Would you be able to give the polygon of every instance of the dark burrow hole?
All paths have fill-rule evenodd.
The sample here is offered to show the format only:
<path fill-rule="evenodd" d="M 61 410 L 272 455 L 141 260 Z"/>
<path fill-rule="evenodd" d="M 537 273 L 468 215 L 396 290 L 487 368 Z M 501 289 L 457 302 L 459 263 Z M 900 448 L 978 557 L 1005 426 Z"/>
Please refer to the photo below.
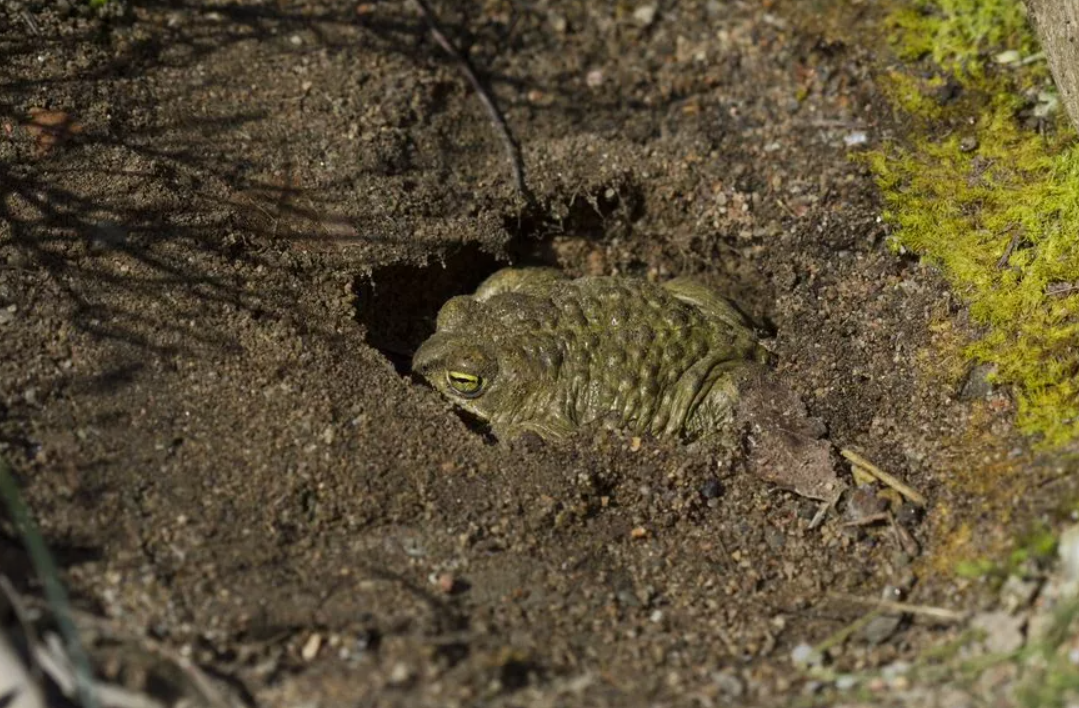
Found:
<path fill-rule="evenodd" d="M 401 374 L 410 374 L 412 353 L 433 333 L 439 308 L 451 297 L 472 292 L 488 276 L 505 266 L 564 265 L 554 242 L 555 237 L 568 236 L 579 242 L 599 242 L 625 234 L 641 215 L 641 198 L 631 185 L 602 186 L 592 192 L 579 194 L 564 203 L 552 201 L 546 206 L 507 220 L 506 227 L 514 236 L 504 248 L 504 254 L 495 255 L 474 244 L 466 244 L 423 265 L 399 263 L 377 268 L 369 275 L 358 276 L 354 282 L 356 320 L 366 329 L 366 341 L 389 359 Z"/>
<path fill-rule="evenodd" d="M 359 276 L 354 283 L 356 318 L 365 328 L 367 342 L 389 359 L 400 373 L 410 373 L 412 353 L 434 332 L 437 314 L 442 305 L 452 296 L 472 292 L 488 276 L 508 264 L 471 243 L 439 260 L 433 260 L 426 265 L 394 264 L 375 269 L 370 276 Z"/>

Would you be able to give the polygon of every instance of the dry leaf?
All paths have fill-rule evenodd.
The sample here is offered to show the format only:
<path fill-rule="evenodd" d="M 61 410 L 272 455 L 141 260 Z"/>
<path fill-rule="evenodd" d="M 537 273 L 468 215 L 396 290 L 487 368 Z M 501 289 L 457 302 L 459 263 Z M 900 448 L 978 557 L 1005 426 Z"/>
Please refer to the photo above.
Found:
<path fill-rule="evenodd" d="M 760 370 L 741 385 L 741 396 L 737 414 L 738 423 L 748 429 L 749 469 L 759 477 L 808 498 L 824 501 L 834 501 L 845 486 L 837 476 L 831 443 L 823 438 L 825 427 L 819 420 L 809 417 L 806 408 L 795 392 L 780 382 L 769 372 Z"/>

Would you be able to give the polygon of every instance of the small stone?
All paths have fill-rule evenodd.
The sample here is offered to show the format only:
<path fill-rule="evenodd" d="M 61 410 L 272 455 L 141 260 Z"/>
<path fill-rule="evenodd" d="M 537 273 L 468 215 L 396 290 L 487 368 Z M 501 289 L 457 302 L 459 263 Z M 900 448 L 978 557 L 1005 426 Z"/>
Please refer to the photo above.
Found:
<path fill-rule="evenodd" d="M 322 638 L 320 634 L 314 632 L 307 640 L 304 644 L 301 650 L 301 656 L 303 660 L 309 662 L 313 660 L 318 654 L 322 644 Z"/>
<path fill-rule="evenodd" d="M 303 44 L 303 38 L 299 35 L 293 35 L 289 37 L 289 42 L 294 46 L 299 46 Z"/>
<path fill-rule="evenodd" d="M 866 144 L 868 141 L 868 135 L 863 131 L 854 131 L 844 136 L 844 144 L 848 147 L 854 147 Z"/>
<path fill-rule="evenodd" d="M 854 688 L 858 683 L 858 679 L 856 676 L 849 674 L 844 674 L 837 677 L 835 683 L 836 689 L 840 691 L 848 691 Z"/>
<path fill-rule="evenodd" d="M 1039 92 L 1038 97 L 1038 101 L 1031 114 L 1036 118 L 1044 119 L 1055 113 L 1059 109 L 1060 103 L 1058 94 L 1054 92 Z"/>
<path fill-rule="evenodd" d="M 908 501 L 904 501 L 900 506 L 896 516 L 897 521 L 905 527 L 913 527 L 920 523 L 923 516 L 923 509 L 917 505 Z"/>
<path fill-rule="evenodd" d="M 1020 61 L 1021 55 L 1019 51 L 1013 49 L 1011 50 L 1007 50 L 996 55 L 994 59 L 998 64 L 1012 64 Z"/>
<path fill-rule="evenodd" d="M 390 684 L 396 686 L 401 686 L 409 682 L 412 677 L 412 673 L 408 666 L 402 662 L 398 662 L 393 667 L 388 678 Z"/>
<path fill-rule="evenodd" d="M 604 72 L 600 69 L 593 69 L 586 74 L 585 81 L 587 86 L 591 88 L 599 87 L 604 82 Z"/>
<path fill-rule="evenodd" d="M 721 695 L 727 698 L 739 698 L 744 694 L 745 690 L 744 682 L 735 674 L 733 670 L 725 669 L 725 670 L 714 672 L 711 676 L 712 681 L 717 687 Z"/>
<path fill-rule="evenodd" d="M 724 490 L 721 482 L 715 478 L 710 478 L 704 482 L 701 488 L 701 495 L 706 499 L 715 499 L 721 496 Z"/>
<path fill-rule="evenodd" d="M 910 672 L 912 665 L 908 662 L 900 660 L 892 663 L 882 668 L 881 673 L 882 677 L 891 682 L 898 677 L 903 676 Z"/>
<path fill-rule="evenodd" d="M 444 594 L 452 594 L 457 585 L 457 581 L 453 574 L 449 573 L 442 573 L 437 576 L 435 583 L 439 591 Z"/>
<path fill-rule="evenodd" d="M 881 615 L 872 619 L 864 628 L 861 633 L 862 637 L 871 645 L 878 645 L 883 643 L 893 636 L 899 628 L 903 618 L 901 615 Z"/>
<path fill-rule="evenodd" d="M 995 366 L 991 364 L 982 364 L 972 368 L 968 374 L 960 390 L 959 396 L 961 400 L 968 401 L 986 399 L 993 391 L 993 386 L 989 379 L 996 370 Z"/>
<path fill-rule="evenodd" d="M 1003 611 L 995 611 L 977 614 L 971 621 L 972 628 L 983 631 L 985 635 L 983 642 L 986 649 L 991 653 L 1010 654 L 1023 646 L 1024 642 L 1023 630 L 1028 618 L 1024 616 L 1013 616 Z"/>
<path fill-rule="evenodd" d="M 565 33 L 568 28 L 568 23 L 566 17 L 556 12 L 552 12 L 548 14 L 548 21 L 554 31 L 560 34 Z"/>
<path fill-rule="evenodd" d="M 823 662 L 823 654 L 810 645 L 804 642 L 797 645 L 791 652 L 791 662 L 797 666 L 802 667 L 820 666 Z"/>
<path fill-rule="evenodd" d="M 648 535 L 648 530 L 642 526 L 639 526 L 632 529 L 630 533 L 631 538 L 636 539 L 645 539 Z"/>
<path fill-rule="evenodd" d="M 541 90 L 537 89 L 532 89 L 525 95 L 530 104 L 542 106 L 551 104 L 553 100 L 548 94 Z"/>
<path fill-rule="evenodd" d="M 860 484 L 851 491 L 847 503 L 845 514 L 848 519 L 853 522 L 859 522 L 868 517 L 875 516 L 883 512 L 887 505 L 878 495 L 878 490 L 874 484 Z"/>
<path fill-rule="evenodd" d="M 637 8 L 632 15 L 639 25 L 646 27 L 652 24 L 655 20 L 658 8 L 656 4 L 648 4 Z"/>
<path fill-rule="evenodd" d="M 1034 580 L 1028 580 L 1016 575 L 1010 575 L 1005 582 L 1000 591 L 1001 601 L 1005 610 L 1012 614 L 1021 609 L 1028 607 L 1032 602 L 1041 584 Z"/>

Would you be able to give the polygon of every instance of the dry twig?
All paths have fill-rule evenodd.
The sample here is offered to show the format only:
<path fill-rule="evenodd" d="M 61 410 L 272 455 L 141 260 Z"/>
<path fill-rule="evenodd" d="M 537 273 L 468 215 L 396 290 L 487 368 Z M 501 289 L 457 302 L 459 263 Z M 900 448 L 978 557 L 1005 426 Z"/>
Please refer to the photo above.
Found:
<path fill-rule="evenodd" d="M 411 0 L 426 22 L 433 38 L 456 63 L 460 71 L 474 89 L 501 137 L 512 171 L 515 186 L 520 195 L 528 201 L 529 193 L 525 184 L 523 165 L 519 147 L 511 133 L 505 119 L 490 93 L 482 83 L 467 56 L 460 52 L 442 31 L 435 15 L 425 0 Z"/>
<path fill-rule="evenodd" d="M 1017 227 L 1011 237 L 1002 255 L 996 265 L 997 270 L 1007 267 L 1011 256 L 1020 242 L 1021 236 L 1021 232 Z"/>
<path fill-rule="evenodd" d="M 831 598 L 841 601 L 871 607 L 883 612 L 897 612 L 926 617 L 938 621 L 960 623 L 968 619 L 968 614 L 945 608 L 881 599 L 869 598 L 843 593 L 829 593 Z"/>
<path fill-rule="evenodd" d="M 886 485 L 893 488 L 912 502 L 923 507 L 927 504 L 926 498 L 921 494 L 892 475 L 884 471 L 860 455 L 848 449 L 844 449 L 839 453 L 854 465 L 868 473 Z"/>

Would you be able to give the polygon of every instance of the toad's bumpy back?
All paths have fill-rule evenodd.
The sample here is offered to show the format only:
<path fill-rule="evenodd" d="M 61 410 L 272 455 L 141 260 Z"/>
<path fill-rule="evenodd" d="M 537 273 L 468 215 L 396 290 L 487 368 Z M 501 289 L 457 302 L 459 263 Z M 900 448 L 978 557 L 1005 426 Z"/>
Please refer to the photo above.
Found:
<path fill-rule="evenodd" d="M 732 372 L 759 356 L 760 350 L 752 330 L 745 323 L 712 317 L 708 311 L 675 297 L 669 289 L 641 280 L 608 277 L 582 279 L 552 293 L 551 299 L 563 322 L 564 358 L 563 375 L 569 378 L 566 388 L 575 394 L 567 401 L 581 424 L 604 418 L 636 432 L 694 437 L 725 421 L 733 402 L 734 390 L 729 384 Z"/>
<path fill-rule="evenodd" d="M 587 277 L 572 281 L 549 269 L 507 269 L 495 274 L 470 297 L 454 298 L 445 305 L 438 321 L 439 330 L 417 354 L 416 363 L 428 380 L 468 409 L 488 420 L 499 433 L 530 429 L 548 437 L 556 437 L 596 421 L 637 432 L 697 438 L 729 420 L 737 397 L 734 374 L 764 355 L 746 319 L 727 300 L 691 281 L 673 281 L 668 287 L 624 277 Z M 456 376 L 475 389 L 456 397 L 445 376 Z M 473 372 L 448 369 L 450 361 Z"/>

